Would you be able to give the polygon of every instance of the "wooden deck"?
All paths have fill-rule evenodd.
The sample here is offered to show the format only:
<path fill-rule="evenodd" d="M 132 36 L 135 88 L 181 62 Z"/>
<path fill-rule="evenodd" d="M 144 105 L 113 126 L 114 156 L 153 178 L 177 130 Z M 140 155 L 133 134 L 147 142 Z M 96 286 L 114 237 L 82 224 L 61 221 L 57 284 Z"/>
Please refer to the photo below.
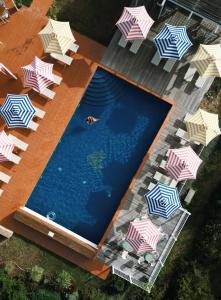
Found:
<path fill-rule="evenodd" d="M 79 54 L 74 56 L 74 61 L 70 67 L 65 67 L 53 61 L 55 64 L 54 69 L 56 74 L 63 77 L 61 85 L 52 89 L 57 93 L 53 101 L 49 101 L 41 97 L 36 93 L 23 88 L 22 83 L 22 75 L 20 67 L 31 62 L 34 56 L 44 57 L 42 46 L 37 34 L 47 22 L 46 14 L 50 5 L 52 4 L 52 0 L 43 0 L 45 1 L 34 0 L 32 6 L 28 8 L 23 7 L 20 11 L 11 15 L 10 22 L 4 25 L 0 23 L 0 40 L 2 43 L 0 46 L 0 60 L 18 76 L 18 80 L 9 79 L 2 75 L 0 77 L 0 102 L 1 104 L 7 93 L 22 93 L 29 92 L 29 95 L 34 105 L 46 111 L 46 114 L 43 120 L 37 120 L 39 127 L 37 132 L 32 132 L 27 129 L 22 129 L 10 130 L 5 126 L 4 121 L 0 118 L 0 129 L 13 134 L 22 140 L 29 144 L 28 151 L 19 153 L 22 159 L 19 165 L 14 165 L 9 162 L 1 164 L 0 170 L 12 176 L 11 180 L 9 184 L 2 184 L 1 187 L 4 191 L 0 202 L 0 220 L 1 224 L 30 240 L 100 277 L 105 279 L 109 272 L 109 267 L 97 259 L 88 259 L 59 243 L 21 223 L 16 221 L 13 217 L 14 213 L 20 206 L 24 206 L 45 167 L 70 119 L 74 112 L 96 67 L 96 63 L 99 62 L 105 50 L 104 47 L 75 32 L 76 39 L 80 47 Z M 53 62 L 46 55 L 44 61 Z"/>

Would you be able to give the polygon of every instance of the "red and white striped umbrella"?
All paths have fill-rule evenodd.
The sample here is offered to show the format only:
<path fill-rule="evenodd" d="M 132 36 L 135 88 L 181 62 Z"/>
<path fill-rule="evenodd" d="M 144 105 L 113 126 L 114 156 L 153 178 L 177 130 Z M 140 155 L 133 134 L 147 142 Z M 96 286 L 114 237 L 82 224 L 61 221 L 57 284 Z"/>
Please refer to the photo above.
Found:
<path fill-rule="evenodd" d="M 0 72 L 7 76 L 10 76 L 14 78 L 14 79 L 18 79 L 17 78 L 3 63 L 0 63 Z"/>
<path fill-rule="evenodd" d="M 190 146 L 186 147 L 185 147 L 177 149 L 170 149 L 168 154 L 168 158 L 165 167 L 171 177 L 178 181 L 189 179 L 195 179 L 197 174 L 198 169 L 202 161 L 199 157 L 193 150 Z"/>
<path fill-rule="evenodd" d="M 136 221 L 130 222 L 129 228 L 125 239 L 133 248 L 136 252 L 138 254 L 142 254 L 148 251 L 155 251 L 161 234 L 160 230 L 149 220 L 140 220 Z"/>
<path fill-rule="evenodd" d="M 53 64 L 50 64 L 43 61 L 37 57 L 35 57 L 31 64 L 30 64 L 20 68 L 22 69 L 24 76 L 24 86 L 26 87 L 30 87 L 39 92 L 43 91 L 44 89 L 54 83 L 54 76 L 52 72 L 53 68 Z"/>
<path fill-rule="evenodd" d="M 0 162 L 5 161 L 11 160 L 12 152 L 14 148 L 14 145 L 12 139 L 9 137 L 7 135 L 4 131 L 1 131 L 0 134 Z"/>
<path fill-rule="evenodd" d="M 141 6 L 137 7 L 124 7 L 124 9 L 122 14 L 120 18 L 117 22 L 116 25 L 119 29 L 123 35 L 126 40 L 144 39 L 146 38 L 149 31 L 154 22 L 154 20 L 150 17 L 145 8 L 145 6 Z"/>

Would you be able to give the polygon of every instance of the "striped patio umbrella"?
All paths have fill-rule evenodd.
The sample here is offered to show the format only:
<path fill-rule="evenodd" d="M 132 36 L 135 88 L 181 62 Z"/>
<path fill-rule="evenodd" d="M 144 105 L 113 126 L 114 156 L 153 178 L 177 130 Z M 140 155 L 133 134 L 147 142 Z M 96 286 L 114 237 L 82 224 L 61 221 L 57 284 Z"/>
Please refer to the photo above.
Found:
<path fill-rule="evenodd" d="M 0 134 L 0 162 L 5 161 L 11 160 L 12 152 L 14 148 L 14 145 L 12 139 L 9 137 L 7 135 L 4 131 L 1 131 Z"/>
<path fill-rule="evenodd" d="M 123 35 L 126 40 L 144 39 L 146 38 L 149 31 L 154 22 L 154 20 L 150 17 L 145 8 L 145 6 L 140 6 L 138 7 L 124 7 L 123 13 L 122 14 L 119 20 L 117 21 L 116 25 Z"/>
<path fill-rule="evenodd" d="M 176 188 L 170 187 L 166 185 L 161 183 L 157 183 L 153 189 L 147 193 L 145 195 L 145 199 L 146 198 L 149 210 L 149 213 L 155 215 L 168 219 L 171 215 L 174 212 L 181 206 L 178 193 Z"/>
<path fill-rule="evenodd" d="M 69 22 L 64 22 L 56 21 L 52 19 L 49 19 L 47 24 L 39 33 L 40 38 L 42 42 L 44 50 L 47 53 L 55 53 L 59 54 L 64 55 L 73 43 L 76 41 L 72 33 Z"/>
<path fill-rule="evenodd" d="M 17 78 L 6 66 L 2 63 L 0 63 L 0 72 L 5 75 L 8 76 L 13 77 L 14 79 L 18 79 Z"/>
<path fill-rule="evenodd" d="M 219 44 L 209 45 L 205 45 L 201 44 L 198 49 L 196 53 L 192 59 L 192 64 L 194 65 L 201 76 L 210 76 L 221 77 L 221 45 Z"/>
<path fill-rule="evenodd" d="M 192 45 L 192 44 L 187 34 L 185 26 L 173 26 L 169 24 L 165 24 L 161 31 L 156 36 L 154 39 L 155 44 L 161 57 L 164 58 L 172 58 L 180 60 L 182 57 Z"/>
<path fill-rule="evenodd" d="M 26 87 L 30 87 L 34 89 L 38 92 L 42 91 L 47 87 L 54 83 L 54 76 L 52 72 L 53 68 L 53 64 L 47 63 L 43 61 L 37 57 L 35 57 L 31 64 L 30 64 L 20 68 L 22 69 L 24 76 L 24 86 Z"/>
<path fill-rule="evenodd" d="M 220 128 L 219 127 L 219 123 L 218 114 L 210 113 L 201 109 L 198 109 L 198 111 L 189 117 L 187 118 L 186 123 L 188 133 L 191 140 L 198 142 L 204 145 L 204 146 L 208 145 L 210 141 L 214 139 L 217 136 L 221 134 Z"/>
<path fill-rule="evenodd" d="M 9 128 L 16 128 L 23 127 L 21 128 L 28 127 L 28 126 L 33 117 L 35 113 L 35 110 L 27 94 L 16 95 L 12 94 L 8 94 L 1 108 L 0 109 L 0 113 Z"/>
<path fill-rule="evenodd" d="M 199 157 L 192 149 L 189 145 L 188 147 L 185 147 L 177 149 L 170 149 L 169 151 L 169 155 L 165 167 L 171 177 L 178 181 L 189 179 L 195 179 L 197 174 L 197 171 L 202 161 Z"/>
<path fill-rule="evenodd" d="M 133 248 L 136 253 L 138 254 L 142 254 L 148 251 L 155 251 L 161 234 L 160 230 L 149 220 L 138 220 L 140 221 L 136 221 L 130 222 L 129 228 L 125 239 Z"/>

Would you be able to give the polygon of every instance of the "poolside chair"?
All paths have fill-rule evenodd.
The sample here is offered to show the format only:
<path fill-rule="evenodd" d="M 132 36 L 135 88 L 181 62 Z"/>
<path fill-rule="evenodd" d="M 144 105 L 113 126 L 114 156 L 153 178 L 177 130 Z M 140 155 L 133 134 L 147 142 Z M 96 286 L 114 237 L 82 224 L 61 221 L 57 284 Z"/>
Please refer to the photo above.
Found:
<path fill-rule="evenodd" d="M 159 166 L 160 168 L 165 169 L 166 164 L 166 160 L 162 160 Z"/>
<path fill-rule="evenodd" d="M 178 128 L 177 132 L 174 134 L 181 139 L 180 143 L 181 145 L 185 145 L 188 142 L 190 142 L 189 136 L 187 132 L 187 131 L 184 130 L 180 128 Z M 200 143 L 196 141 L 192 141 L 195 143 L 193 144 L 200 145 Z"/>
<path fill-rule="evenodd" d="M 55 98 L 56 93 L 48 88 L 44 88 L 43 92 L 42 90 L 40 94 L 41 95 L 52 100 L 53 100 L 54 96 Z"/>
<path fill-rule="evenodd" d="M 175 59 L 171 59 L 173 58 L 169 59 L 168 59 L 166 63 L 167 64 L 165 64 L 163 69 L 167 72 L 171 72 L 171 71 L 175 64 L 177 60 Z"/>
<path fill-rule="evenodd" d="M 34 107 L 35 111 L 35 116 L 41 119 L 43 119 L 45 115 L 46 112 L 36 107 Z"/>
<path fill-rule="evenodd" d="M 151 181 L 147 187 L 148 190 L 152 190 L 155 186 L 156 185 L 152 182 Z"/>
<path fill-rule="evenodd" d="M 131 46 L 129 50 L 133 53 L 136 54 L 138 51 L 143 41 L 143 39 L 138 39 L 133 41 Z"/>
<path fill-rule="evenodd" d="M 165 184 L 169 184 L 171 180 L 171 178 L 163 174 L 158 171 L 156 171 L 154 176 L 153 177 L 154 179 L 160 182 Z"/>
<path fill-rule="evenodd" d="M 12 153 L 10 161 L 16 164 L 20 164 L 19 163 L 21 159 L 22 158 L 17 155 L 13 153 Z"/>
<path fill-rule="evenodd" d="M 71 65 L 71 64 L 73 60 L 74 59 L 70 57 L 70 56 L 58 54 L 56 53 L 50 53 L 50 56 L 55 59 L 67 65 Z"/>
<path fill-rule="evenodd" d="M 128 42 L 124 37 L 123 35 L 122 35 L 118 43 L 119 46 L 123 48 L 125 48 Z"/>
<path fill-rule="evenodd" d="M 0 8 L 0 19 L 4 24 L 10 21 L 8 21 L 9 16 L 9 12 L 8 9 L 3 6 L 1 7 Z"/>
<path fill-rule="evenodd" d="M 11 178 L 12 177 L 8 175 L 3 172 L 0 171 L 0 180 L 5 183 L 9 183 L 9 182 Z"/>
<path fill-rule="evenodd" d="M 184 80 L 188 82 L 190 82 L 193 78 L 196 71 L 196 68 L 194 66 L 190 65 L 185 75 Z"/>
<path fill-rule="evenodd" d="M 195 86 L 198 88 L 202 88 L 206 81 L 207 81 L 208 77 L 206 76 L 199 76 L 199 77 L 195 83 Z"/>
<path fill-rule="evenodd" d="M 128 251 L 124 250 L 123 250 L 121 255 L 122 259 L 127 259 L 128 255 Z"/>
<path fill-rule="evenodd" d="M 155 65 L 156 66 L 158 66 L 161 60 L 161 58 L 158 51 L 157 50 L 151 61 L 151 63 Z"/>
<path fill-rule="evenodd" d="M 3 189 L 0 189 L 0 195 L 1 197 L 4 191 Z"/>
<path fill-rule="evenodd" d="M 28 128 L 34 131 L 36 131 L 39 126 L 39 124 L 33 121 L 30 121 L 29 126 L 28 124 Z"/>
<path fill-rule="evenodd" d="M 75 43 L 73 43 L 69 49 L 70 50 L 75 53 L 77 53 L 78 49 L 79 49 L 79 45 L 78 45 Z"/>
<path fill-rule="evenodd" d="M 60 85 L 62 80 L 63 80 L 63 78 L 55 74 L 53 74 L 54 76 L 54 83 L 58 85 Z"/>
<path fill-rule="evenodd" d="M 10 134 L 7 136 L 13 140 L 13 144 L 18 148 L 21 150 L 26 151 L 28 147 L 28 144 L 22 141 L 13 135 L 11 134 Z"/>

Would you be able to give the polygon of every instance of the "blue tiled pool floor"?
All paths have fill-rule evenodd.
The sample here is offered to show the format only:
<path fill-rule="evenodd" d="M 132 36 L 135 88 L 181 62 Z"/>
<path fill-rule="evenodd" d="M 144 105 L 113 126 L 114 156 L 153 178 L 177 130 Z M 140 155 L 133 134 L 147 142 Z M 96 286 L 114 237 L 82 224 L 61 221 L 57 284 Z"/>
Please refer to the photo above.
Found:
<path fill-rule="evenodd" d="M 26 206 L 43 216 L 47 216 L 48 212 L 54 212 L 55 222 L 96 244 L 100 241 L 143 158 L 160 128 L 169 110 L 171 105 L 117 77 L 98 67 L 82 99 L 78 108 L 74 114 L 48 164 L 38 182 Z M 85 120 L 88 116 L 93 116 L 99 119 L 95 124 L 88 125 Z"/>

